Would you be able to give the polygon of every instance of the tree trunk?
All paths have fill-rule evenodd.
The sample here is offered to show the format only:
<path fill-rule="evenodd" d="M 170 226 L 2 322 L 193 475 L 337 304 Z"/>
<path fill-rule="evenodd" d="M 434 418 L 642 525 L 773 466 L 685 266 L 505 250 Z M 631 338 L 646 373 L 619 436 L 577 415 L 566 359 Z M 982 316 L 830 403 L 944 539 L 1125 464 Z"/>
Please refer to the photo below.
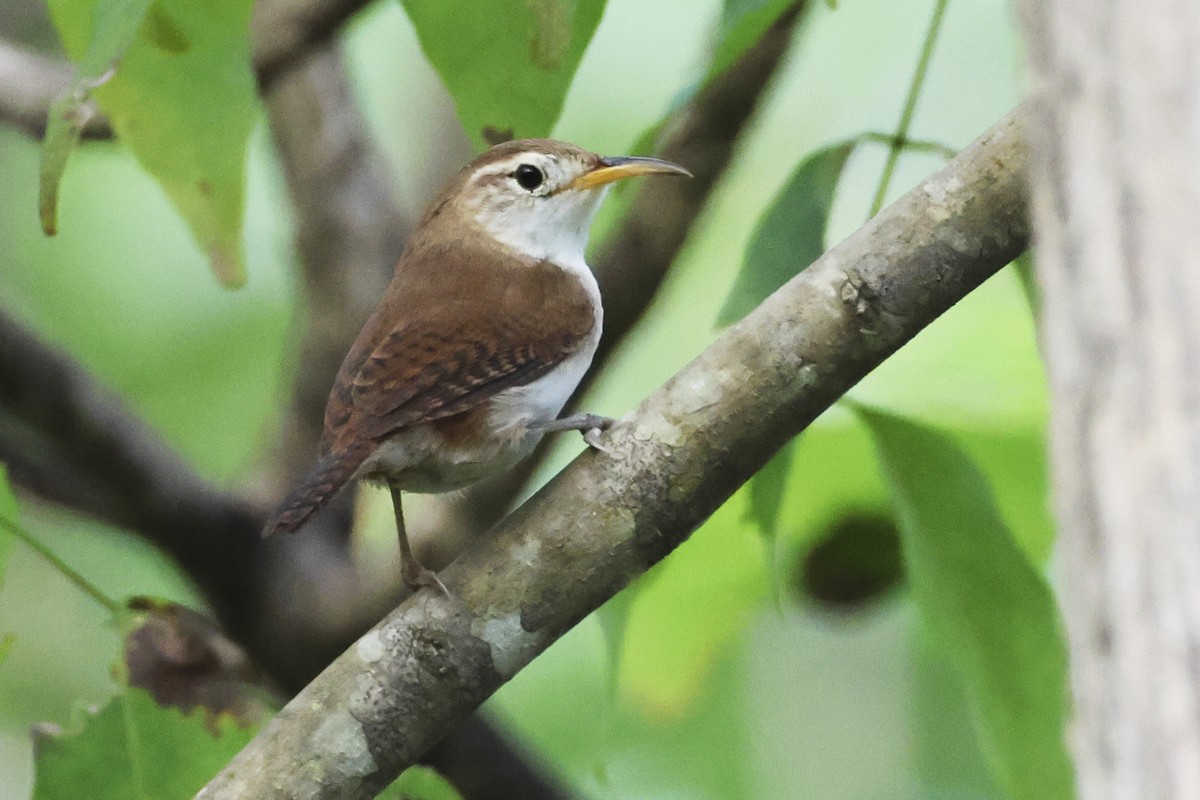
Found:
<path fill-rule="evenodd" d="M 1071 652 L 1075 721 L 1071 735 L 1081 798 L 1181 799 L 1200 798 L 1200 218 L 1200 5 L 1194 0 L 1025 0 L 1024 20 L 1037 91 L 1030 138 L 1034 149 L 1033 210 L 1042 297 L 1042 337 L 1052 391 L 1051 435 L 1056 504 L 1061 533 L 1062 595 Z"/>

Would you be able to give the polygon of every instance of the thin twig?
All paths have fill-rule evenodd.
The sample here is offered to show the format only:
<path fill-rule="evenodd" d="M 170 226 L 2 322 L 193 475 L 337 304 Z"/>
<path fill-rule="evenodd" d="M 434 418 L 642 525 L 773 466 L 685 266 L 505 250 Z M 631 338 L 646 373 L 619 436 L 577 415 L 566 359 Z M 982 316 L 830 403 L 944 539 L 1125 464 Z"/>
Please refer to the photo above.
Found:
<path fill-rule="evenodd" d="M 868 216 L 874 216 L 882 208 L 894 171 L 905 145 L 931 58 L 947 5 L 949 0 L 936 0 L 934 11 L 924 39 L 920 56 L 907 94 L 899 123 L 891 144 L 878 187 Z"/>

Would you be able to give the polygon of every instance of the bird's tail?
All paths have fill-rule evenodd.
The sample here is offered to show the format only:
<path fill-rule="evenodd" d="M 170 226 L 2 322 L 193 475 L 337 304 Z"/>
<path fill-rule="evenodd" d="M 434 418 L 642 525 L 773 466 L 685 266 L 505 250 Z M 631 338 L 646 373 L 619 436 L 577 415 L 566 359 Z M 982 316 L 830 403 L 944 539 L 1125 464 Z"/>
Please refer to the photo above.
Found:
<path fill-rule="evenodd" d="M 338 494 L 370 454 L 372 448 L 363 442 L 360 447 L 352 447 L 346 451 L 326 454 L 287 497 L 281 503 L 266 523 L 262 535 L 266 537 L 278 533 L 293 533 L 303 526 L 310 517 Z"/>

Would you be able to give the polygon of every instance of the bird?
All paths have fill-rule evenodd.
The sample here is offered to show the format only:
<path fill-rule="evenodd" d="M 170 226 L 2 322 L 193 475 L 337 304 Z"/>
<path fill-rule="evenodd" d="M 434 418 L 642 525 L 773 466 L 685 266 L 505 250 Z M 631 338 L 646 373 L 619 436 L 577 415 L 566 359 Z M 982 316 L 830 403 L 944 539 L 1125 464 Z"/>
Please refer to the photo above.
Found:
<path fill-rule="evenodd" d="M 383 483 L 390 489 L 400 546 L 401 578 L 413 589 L 430 586 L 449 594 L 441 580 L 415 558 L 407 537 L 400 494 L 449 492 L 505 470 L 530 453 L 546 432 L 579 430 L 589 445 L 603 450 L 600 437 L 613 420 L 589 413 L 558 417 L 589 367 L 600 340 L 603 314 L 598 284 L 584 258 L 590 225 L 609 187 L 617 180 L 644 175 L 691 176 L 684 167 L 663 159 L 633 156 L 605 157 L 564 141 L 524 138 L 496 145 L 462 168 L 432 203 L 407 241 L 390 282 L 342 363 L 329 394 L 316 464 L 278 506 L 265 525 L 264 535 L 295 532 L 338 493 L 358 479 Z"/>

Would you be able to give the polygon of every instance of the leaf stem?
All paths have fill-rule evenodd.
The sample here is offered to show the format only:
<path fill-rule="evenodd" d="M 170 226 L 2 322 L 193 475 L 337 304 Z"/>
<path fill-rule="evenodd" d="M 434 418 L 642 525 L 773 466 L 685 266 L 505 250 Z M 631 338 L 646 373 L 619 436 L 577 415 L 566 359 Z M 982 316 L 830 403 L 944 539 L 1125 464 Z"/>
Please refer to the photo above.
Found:
<path fill-rule="evenodd" d="M 114 618 L 120 617 L 124 609 L 120 604 L 105 594 L 81 574 L 72 568 L 25 529 L 15 522 L 0 515 L 0 526 L 36 552 L 79 589 L 113 614 Z"/>
<path fill-rule="evenodd" d="M 892 138 L 888 155 L 868 217 L 873 217 L 881 210 L 896 166 L 901 152 L 907 140 L 907 136 L 924 82 L 934 46 L 942 23 L 948 0 L 936 0 L 932 17 L 924 41 L 921 53 L 905 102 L 901 117 L 895 134 Z"/>
<path fill-rule="evenodd" d="M 902 149 L 917 152 L 931 153 L 946 159 L 954 158 L 958 151 L 953 147 L 940 141 L 906 138 L 897 145 Z M 897 137 L 893 134 L 876 131 L 871 131 L 860 135 L 860 141 L 871 142 L 890 146 L 897 142 Z"/>

